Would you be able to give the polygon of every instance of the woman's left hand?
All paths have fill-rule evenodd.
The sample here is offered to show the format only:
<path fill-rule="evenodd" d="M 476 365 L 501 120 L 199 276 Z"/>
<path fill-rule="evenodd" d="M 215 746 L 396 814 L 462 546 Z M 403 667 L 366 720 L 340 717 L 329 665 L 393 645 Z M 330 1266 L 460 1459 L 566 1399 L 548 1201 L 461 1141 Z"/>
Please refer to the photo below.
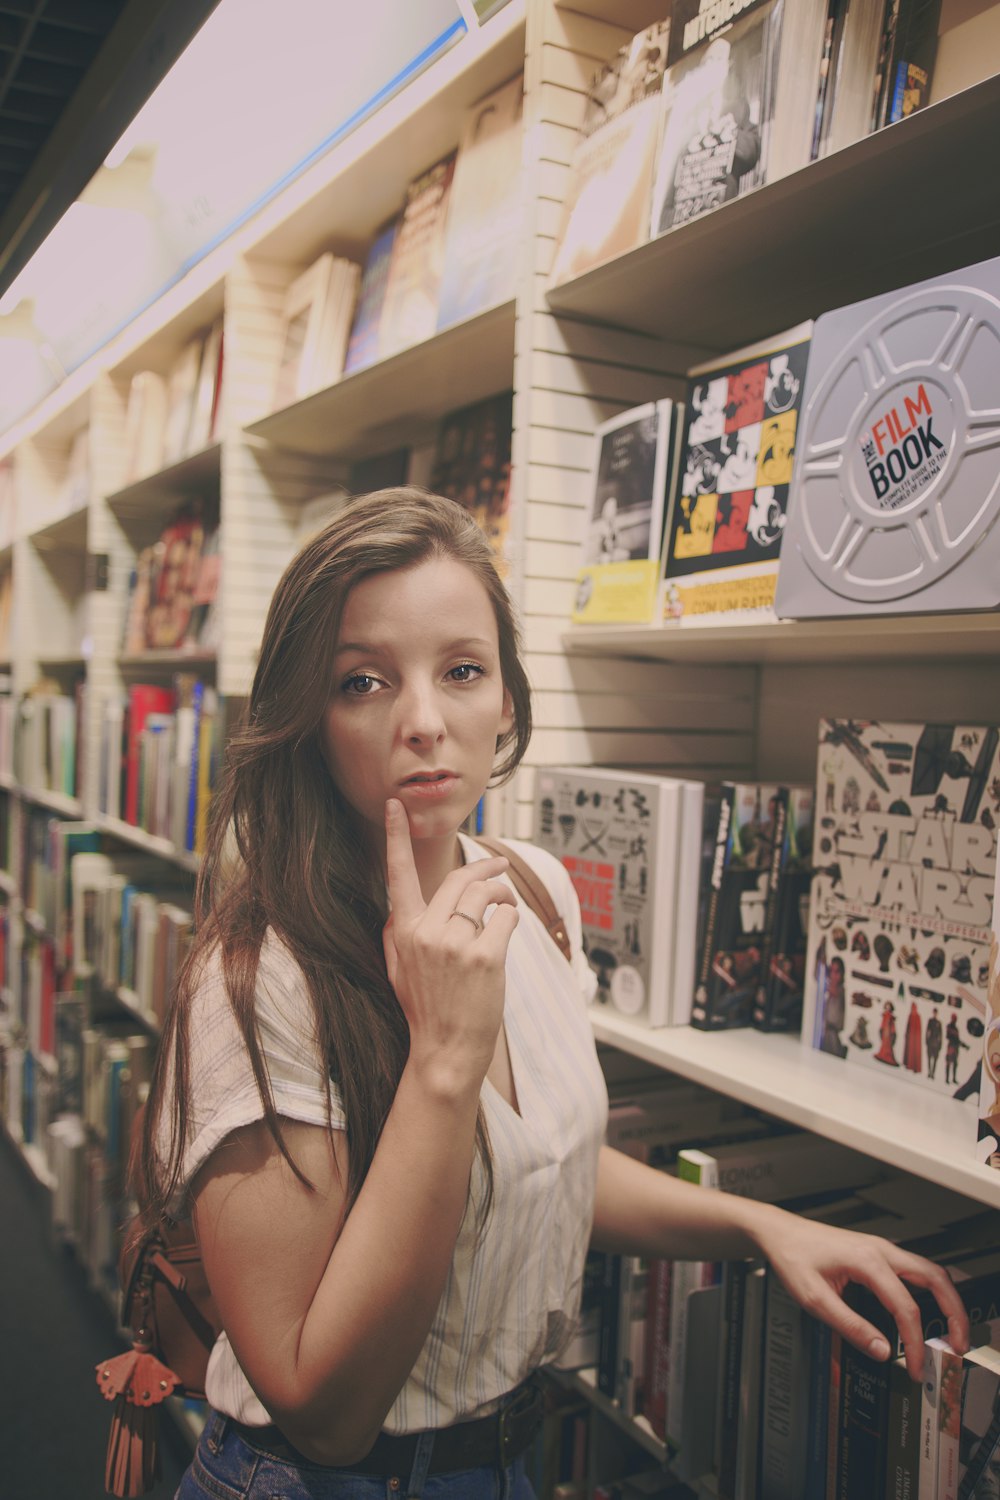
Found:
<path fill-rule="evenodd" d="M 833 1227 L 788 1213 L 769 1217 L 757 1232 L 759 1247 L 791 1295 L 810 1313 L 828 1324 L 850 1344 L 878 1361 L 888 1359 L 893 1352 L 880 1330 L 846 1304 L 842 1294 L 850 1281 L 867 1286 L 892 1315 L 903 1342 L 909 1374 L 920 1380 L 924 1361 L 924 1338 L 919 1309 L 905 1282 L 931 1290 L 947 1322 L 949 1339 L 956 1352 L 963 1353 L 968 1348 L 969 1326 L 967 1314 L 951 1279 L 943 1267 L 907 1251 L 882 1238 Z"/>

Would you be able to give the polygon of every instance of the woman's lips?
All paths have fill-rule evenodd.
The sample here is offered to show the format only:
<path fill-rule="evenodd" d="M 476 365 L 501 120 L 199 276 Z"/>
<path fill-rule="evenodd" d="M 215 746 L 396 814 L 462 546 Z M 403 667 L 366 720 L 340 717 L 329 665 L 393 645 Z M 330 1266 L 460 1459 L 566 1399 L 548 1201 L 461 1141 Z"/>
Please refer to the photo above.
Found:
<path fill-rule="evenodd" d="M 442 772 L 431 775 L 406 779 L 401 785 L 401 791 L 422 800 L 438 800 L 449 795 L 456 785 L 458 778 L 453 772 Z"/>

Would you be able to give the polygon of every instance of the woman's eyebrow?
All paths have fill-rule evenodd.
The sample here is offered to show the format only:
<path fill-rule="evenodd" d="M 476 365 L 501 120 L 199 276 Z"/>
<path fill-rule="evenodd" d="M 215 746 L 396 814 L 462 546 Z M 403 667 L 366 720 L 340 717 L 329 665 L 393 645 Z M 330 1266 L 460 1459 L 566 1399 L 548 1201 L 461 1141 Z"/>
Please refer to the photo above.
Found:
<path fill-rule="evenodd" d="M 495 644 L 484 637 L 462 636 L 442 644 L 438 649 L 444 654 L 472 649 L 479 651 L 495 649 Z M 335 656 L 351 653 L 374 655 L 393 649 L 391 643 L 345 641 L 338 643 L 335 649 Z"/>

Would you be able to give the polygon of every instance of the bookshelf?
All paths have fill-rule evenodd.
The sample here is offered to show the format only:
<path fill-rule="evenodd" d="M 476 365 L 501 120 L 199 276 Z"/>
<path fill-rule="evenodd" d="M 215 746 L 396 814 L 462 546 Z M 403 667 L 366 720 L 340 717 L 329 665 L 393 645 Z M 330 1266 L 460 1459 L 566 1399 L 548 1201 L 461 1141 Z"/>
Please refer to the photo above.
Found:
<path fill-rule="evenodd" d="M 1000 74 L 982 76 L 915 116 L 551 290 L 547 278 L 585 88 L 596 65 L 661 9 L 649 0 L 515 0 L 441 59 L 388 108 L 332 150 L 164 295 L 0 442 L 0 461 L 13 464 L 16 523 L 0 532 L 0 569 L 15 576 L 8 665 L 16 697 L 46 674 L 65 691 L 82 675 L 87 685 L 82 739 L 85 779 L 76 798 L 31 788 L 4 769 L 15 824 L 33 807 L 94 824 L 114 848 L 124 846 L 186 876 L 197 871 L 198 857 L 98 809 L 102 702 L 138 681 L 169 682 L 175 670 L 195 671 L 235 707 L 248 691 L 267 600 L 297 541 L 302 506 L 344 481 L 349 461 L 427 438 L 447 410 L 515 388 L 510 587 L 522 616 L 537 728 L 525 767 L 490 802 L 491 831 L 530 838 L 534 771 L 546 764 L 576 762 L 763 777 L 812 777 L 818 711 L 924 718 L 929 697 L 938 714 L 979 722 L 999 689 L 1000 617 L 963 614 L 744 626 L 569 628 L 594 425 L 636 402 L 678 394 L 688 364 L 848 302 L 1000 251 L 1000 199 L 981 157 L 1000 106 Z M 355 257 L 401 202 L 408 180 L 456 145 L 463 109 L 525 67 L 524 230 L 516 296 L 276 412 L 269 409 L 286 287 L 324 249 Z M 860 1080 L 782 1037 L 645 1031 L 595 1011 L 594 1034 L 621 1050 L 960 1192 L 1000 1208 L 1000 1179 L 975 1166 L 957 1113 L 937 1113 L 905 1083 L 870 1100 Z M 222 559 L 217 650 L 122 654 L 123 609 L 130 569 L 181 505 L 196 501 L 219 514 Z M 186 342 L 223 317 L 226 357 L 219 436 L 208 445 L 142 477 L 126 478 L 126 418 L 131 378 L 143 369 L 165 374 Z M 3 882 L 17 952 L 23 870 L 17 857 Z M 129 990 L 116 989 L 119 1019 L 145 1027 L 150 1016 Z M 933 213 L 921 224 L 912 204 L 926 183 L 933 184 Z M 82 488 L 72 463 L 89 432 L 89 464 Z"/>

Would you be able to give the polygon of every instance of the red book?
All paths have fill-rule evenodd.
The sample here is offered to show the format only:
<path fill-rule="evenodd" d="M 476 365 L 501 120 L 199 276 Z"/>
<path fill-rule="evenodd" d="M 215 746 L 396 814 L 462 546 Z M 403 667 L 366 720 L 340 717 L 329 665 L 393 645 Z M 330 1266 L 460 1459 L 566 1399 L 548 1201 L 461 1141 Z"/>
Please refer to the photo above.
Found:
<path fill-rule="evenodd" d="M 173 711 L 175 704 L 172 689 L 150 684 L 134 684 L 128 690 L 128 735 L 126 751 L 126 771 L 124 813 L 125 821 L 138 827 L 139 755 L 140 737 L 148 716 L 153 713 L 168 713 Z"/>
<path fill-rule="evenodd" d="M 655 1259 L 650 1262 L 648 1280 L 648 1302 L 644 1384 L 646 1393 L 645 1414 L 657 1436 L 664 1440 L 666 1433 L 666 1413 L 669 1364 L 670 1294 L 672 1261 Z"/>

